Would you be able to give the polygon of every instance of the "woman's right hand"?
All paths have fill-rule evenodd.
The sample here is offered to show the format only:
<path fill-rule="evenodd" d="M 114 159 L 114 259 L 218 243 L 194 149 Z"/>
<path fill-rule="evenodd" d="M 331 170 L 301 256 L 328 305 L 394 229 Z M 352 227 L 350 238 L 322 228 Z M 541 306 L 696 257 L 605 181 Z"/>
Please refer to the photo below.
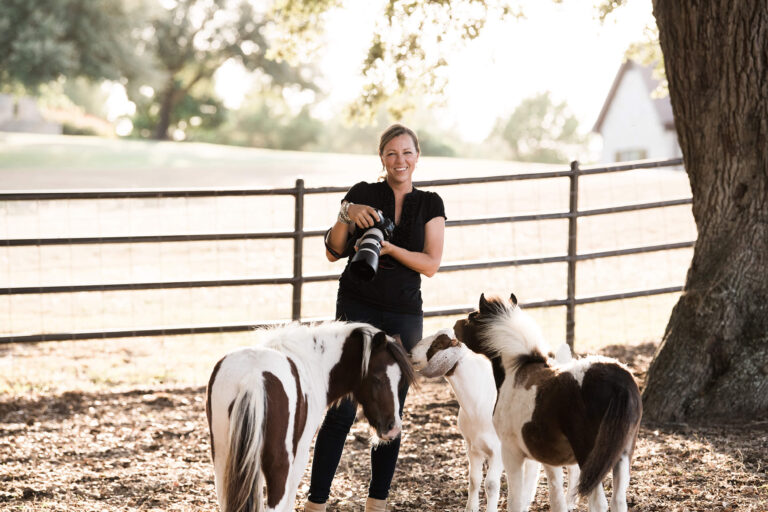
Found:
<path fill-rule="evenodd" d="M 350 204 L 348 210 L 349 217 L 356 225 L 362 229 L 366 229 L 374 226 L 380 219 L 376 210 L 371 206 L 360 204 Z"/>

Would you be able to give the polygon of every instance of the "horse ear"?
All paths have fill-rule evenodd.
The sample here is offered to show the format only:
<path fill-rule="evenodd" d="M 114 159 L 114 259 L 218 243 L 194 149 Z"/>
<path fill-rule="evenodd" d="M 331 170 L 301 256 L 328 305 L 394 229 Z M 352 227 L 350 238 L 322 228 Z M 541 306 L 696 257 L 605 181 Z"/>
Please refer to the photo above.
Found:
<path fill-rule="evenodd" d="M 481 293 L 478 310 L 482 312 L 488 310 L 489 308 L 488 303 L 484 296 L 484 293 Z"/>
<path fill-rule="evenodd" d="M 519 305 L 518 304 L 518 301 L 514 293 L 511 293 L 509 301 L 515 306 Z"/>
<path fill-rule="evenodd" d="M 378 331 L 374 336 L 372 342 L 372 350 L 376 350 L 385 346 L 387 342 L 387 334 L 383 331 Z"/>

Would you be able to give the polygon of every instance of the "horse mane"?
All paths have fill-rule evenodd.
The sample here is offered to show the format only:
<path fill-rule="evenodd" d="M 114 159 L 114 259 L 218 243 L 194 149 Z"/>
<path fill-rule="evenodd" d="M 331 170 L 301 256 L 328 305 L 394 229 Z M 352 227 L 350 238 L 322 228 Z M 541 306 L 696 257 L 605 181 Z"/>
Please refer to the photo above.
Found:
<path fill-rule="evenodd" d="M 261 341 L 261 346 L 296 355 L 300 358 L 314 342 L 333 343 L 343 344 L 355 331 L 359 332 L 363 343 L 362 348 L 361 377 L 366 376 L 369 368 L 373 338 L 380 330 L 368 324 L 340 321 L 328 321 L 309 325 L 293 322 L 284 325 L 261 328 L 256 330 Z M 398 364 L 409 384 L 415 382 L 415 375 L 407 353 L 400 343 L 388 342 L 387 349 Z"/>
<path fill-rule="evenodd" d="M 397 363 L 403 375 L 403 377 L 408 385 L 414 385 L 415 388 L 418 388 L 417 382 L 415 378 L 415 373 L 408 354 L 404 347 L 399 342 L 387 342 L 387 349 Z"/>
<path fill-rule="evenodd" d="M 492 355 L 507 356 L 514 358 L 518 361 L 517 366 L 521 366 L 532 358 L 538 361 L 546 362 L 546 355 L 549 350 L 548 346 L 538 325 L 528 314 L 515 305 L 496 297 L 487 300 L 486 305 L 490 309 L 475 317 L 481 328 L 478 331 L 480 342 Z"/>

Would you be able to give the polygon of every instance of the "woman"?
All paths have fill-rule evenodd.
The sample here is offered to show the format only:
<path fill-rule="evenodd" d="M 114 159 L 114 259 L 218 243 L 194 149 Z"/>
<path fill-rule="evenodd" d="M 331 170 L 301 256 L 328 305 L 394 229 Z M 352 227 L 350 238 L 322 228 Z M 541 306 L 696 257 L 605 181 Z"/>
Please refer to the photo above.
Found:
<path fill-rule="evenodd" d="M 357 277 L 350 269 L 349 261 L 339 281 L 336 316 L 340 320 L 367 322 L 392 335 L 398 334 L 408 351 L 421 339 L 423 319 L 421 292 L 421 274 L 431 278 L 439 269 L 443 248 L 445 216 L 443 201 L 436 193 L 419 190 L 413 187 L 412 178 L 420 153 L 418 138 L 414 132 L 405 126 L 395 124 L 388 128 L 380 137 L 379 154 L 386 175 L 384 180 L 374 183 L 361 182 L 353 186 L 344 197 L 337 221 L 326 235 L 326 256 L 332 262 L 354 253 L 353 243 L 369 228 L 379 222 L 378 210 L 395 224 L 390 240 L 381 242 L 378 270 L 371 281 Z M 340 459 L 346 437 L 355 418 L 357 404 L 348 399 L 329 409 L 316 439 L 310 487 L 305 512 L 324 512 L 335 472 Z M 370 512 L 385 511 L 387 498 L 399 451 L 400 437 L 393 441 L 373 447 L 371 451 L 371 477 L 365 511 Z M 401 411 L 407 389 L 400 395 Z"/>

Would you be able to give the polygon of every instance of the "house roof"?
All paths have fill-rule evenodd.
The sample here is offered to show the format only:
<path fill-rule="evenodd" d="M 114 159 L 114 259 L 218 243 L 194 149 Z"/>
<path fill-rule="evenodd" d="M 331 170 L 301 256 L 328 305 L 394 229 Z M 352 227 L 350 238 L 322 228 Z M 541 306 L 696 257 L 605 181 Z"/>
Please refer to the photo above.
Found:
<path fill-rule="evenodd" d="M 618 71 L 597 119 L 592 131 L 596 132 L 600 132 L 604 121 L 607 114 L 610 109 L 619 87 L 627 71 L 637 68 L 640 72 L 651 100 L 659 116 L 659 119 L 665 129 L 674 130 L 674 119 L 671 104 L 668 96 L 657 98 L 651 98 L 651 94 L 658 86 L 660 81 L 653 77 L 653 73 L 654 65 L 644 66 L 632 60 L 627 60 L 622 65 Z"/>

